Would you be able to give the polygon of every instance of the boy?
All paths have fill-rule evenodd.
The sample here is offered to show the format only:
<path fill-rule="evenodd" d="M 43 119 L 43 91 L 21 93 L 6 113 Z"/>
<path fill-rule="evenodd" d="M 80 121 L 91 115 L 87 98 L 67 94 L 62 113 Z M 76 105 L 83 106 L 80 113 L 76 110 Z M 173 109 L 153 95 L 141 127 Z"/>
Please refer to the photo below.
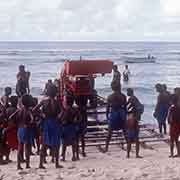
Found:
<path fill-rule="evenodd" d="M 61 168 L 63 167 L 59 165 L 59 157 L 60 137 L 60 133 L 61 133 L 60 129 L 60 125 L 58 121 L 58 116 L 60 112 L 60 107 L 58 102 L 56 99 L 56 97 L 57 91 L 55 86 L 51 86 L 47 88 L 47 98 L 43 100 L 34 108 L 33 107 L 33 112 L 37 111 L 41 106 L 44 118 L 42 124 L 42 144 L 40 156 L 40 161 L 39 168 L 44 169 L 46 168 L 43 165 L 46 154 L 46 151 L 49 146 L 52 150 L 54 154 L 55 158 L 55 164 L 56 168 Z"/>
<path fill-rule="evenodd" d="M 108 122 L 108 136 L 106 140 L 106 145 L 104 150 L 100 150 L 104 153 L 108 151 L 109 144 L 112 136 L 113 131 L 122 130 L 123 130 L 124 137 L 126 138 L 125 121 L 126 123 L 126 96 L 122 93 L 121 92 L 121 88 L 118 82 L 117 81 L 113 81 L 111 84 L 111 87 L 113 92 L 109 97 L 108 95 L 107 106 L 106 115 Z"/>
<path fill-rule="evenodd" d="M 141 106 L 143 106 L 138 99 L 134 94 L 134 93 L 133 89 L 129 88 L 127 90 L 127 96 L 129 97 L 127 103 L 127 114 L 128 112 L 127 125 L 127 158 L 130 158 L 131 144 L 135 142 L 136 144 L 136 158 L 141 158 L 143 157 L 139 156 L 139 122 L 141 118 L 142 110 Z"/>
<path fill-rule="evenodd" d="M 13 115 L 11 115 L 10 119 L 14 118 L 16 116 L 18 128 L 17 137 L 18 135 L 18 146 L 17 163 L 17 169 L 20 170 L 22 169 L 21 164 L 22 157 L 23 151 L 23 147 L 25 144 L 25 150 L 26 164 L 26 168 L 30 168 L 30 155 L 31 147 L 33 143 L 33 139 L 31 136 L 31 125 L 33 122 L 33 117 L 30 108 L 32 104 L 32 96 L 28 95 L 23 95 L 22 97 L 22 101 L 23 107 L 15 112 Z"/>
<path fill-rule="evenodd" d="M 64 110 L 60 115 L 60 117 L 59 118 L 62 125 L 62 130 L 63 128 L 62 135 L 62 161 L 65 161 L 65 157 L 66 151 L 67 146 L 70 145 L 72 146 L 72 152 L 73 156 L 72 157 L 72 161 L 75 161 L 79 159 L 79 154 L 77 154 L 77 150 L 78 146 L 77 141 L 76 127 L 76 123 L 79 113 L 76 109 L 72 107 L 73 105 L 73 101 L 71 97 L 66 96 L 66 106 Z"/>

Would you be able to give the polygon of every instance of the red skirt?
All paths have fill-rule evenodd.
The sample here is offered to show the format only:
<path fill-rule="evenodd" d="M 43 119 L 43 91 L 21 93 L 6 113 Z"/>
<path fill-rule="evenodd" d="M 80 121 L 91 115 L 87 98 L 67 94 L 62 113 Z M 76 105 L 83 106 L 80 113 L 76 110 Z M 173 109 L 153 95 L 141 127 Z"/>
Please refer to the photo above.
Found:
<path fill-rule="evenodd" d="M 12 128 L 8 130 L 6 135 L 7 139 L 7 143 L 9 147 L 13 150 L 18 149 L 18 144 L 17 133 L 17 129 L 16 128 Z"/>
<path fill-rule="evenodd" d="M 175 121 L 171 123 L 170 126 L 170 138 L 174 140 L 178 139 L 180 135 L 180 122 Z"/>

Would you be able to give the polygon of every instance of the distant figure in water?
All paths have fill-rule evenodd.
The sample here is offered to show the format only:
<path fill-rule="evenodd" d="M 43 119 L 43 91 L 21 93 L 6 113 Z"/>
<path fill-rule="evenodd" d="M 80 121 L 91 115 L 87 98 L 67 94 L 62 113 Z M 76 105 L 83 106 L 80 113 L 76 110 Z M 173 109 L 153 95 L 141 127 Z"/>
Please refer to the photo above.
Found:
<path fill-rule="evenodd" d="M 118 66 L 116 65 L 114 65 L 113 68 L 113 78 L 112 82 L 117 82 L 115 83 L 119 85 L 120 88 L 121 84 L 121 74 L 118 70 Z"/>
<path fill-rule="evenodd" d="M 19 71 L 17 75 L 17 81 L 16 88 L 16 92 L 19 98 L 20 97 L 21 97 L 25 94 L 29 94 L 30 92 L 29 82 L 30 76 L 30 72 L 26 72 L 25 70 L 25 66 L 24 65 L 20 65 L 19 67 Z"/>
<path fill-rule="evenodd" d="M 160 94 L 158 96 L 156 105 L 154 114 L 153 114 L 156 119 L 157 119 L 159 127 L 159 131 L 162 136 L 162 131 L 164 128 L 164 134 L 167 134 L 166 125 L 166 121 L 168 113 L 168 110 L 170 106 L 170 96 L 169 91 L 168 93 L 164 85 L 158 84 L 154 87 L 156 87 L 156 91 Z"/>
<path fill-rule="evenodd" d="M 47 83 L 45 85 L 44 91 L 44 95 L 47 95 L 47 91 L 49 87 L 50 89 L 53 85 L 54 87 L 54 85 L 51 79 L 49 79 Z"/>
<path fill-rule="evenodd" d="M 168 122 L 170 126 L 170 156 L 168 157 L 174 157 L 174 145 L 175 143 L 177 150 L 177 155 L 175 157 L 180 157 L 180 151 L 179 142 L 178 140 L 180 136 L 180 109 L 179 98 L 175 93 L 173 96 L 172 94 L 171 100 L 172 104 L 170 108 L 169 109 L 168 118 Z"/>
<path fill-rule="evenodd" d="M 130 71 L 127 64 L 126 66 L 125 64 L 125 69 L 123 73 L 123 81 L 128 82 L 129 80 Z"/>

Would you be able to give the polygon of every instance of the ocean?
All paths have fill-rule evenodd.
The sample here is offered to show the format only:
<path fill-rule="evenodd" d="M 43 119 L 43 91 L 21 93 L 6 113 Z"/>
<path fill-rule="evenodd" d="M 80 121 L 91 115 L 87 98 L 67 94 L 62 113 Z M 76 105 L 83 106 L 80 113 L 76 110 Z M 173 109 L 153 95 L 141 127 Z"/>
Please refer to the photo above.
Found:
<path fill-rule="evenodd" d="M 131 74 L 129 83 L 122 83 L 123 92 L 126 93 L 126 89 L 130 87 L 134 89 L 137 96 L 145 106 L 145 111 L 142 118 L 145 123 L 154 123 L 155 121 L 152 115 L 154 107 L 156 102 L 157 94 L 154 87 L 156 83 L 166 83 L 169 91 L 173 91 L 174 88 L 180 85 L 180 73 L 179 69 L 180 65 L 180 43 L 166 42 L 0 42 L 0 95 L 2 95 L 5 86 L 11 86 L 15 91 L 16 78 L 16 74 L 18 70 L 18 66 L 21 64 L 25 65 L 27 70 L 31 72 L 31 76 L 30 83 L 32 95 L 39 96 L 42 92 L 45 84 L 48 79 L 53 79 L 58 77 L 62 66 L 65 60 L 76 60 L 80 58 L 80 56 L 84 59 L 109 59 L 118 65 L 120 71 L 122 72 L 124 68 L 124 57 L 146 57 L 150 54 L 157 58 L 156 63 L 148 64 L 130 64 L 129 66 Z M 110 85 L 112 78 L 112 74 L 108 74 L 103 77 L 99 75 L 96 79 L 96 88 L 99 94 L 106 97 L 111 93 Z"/>

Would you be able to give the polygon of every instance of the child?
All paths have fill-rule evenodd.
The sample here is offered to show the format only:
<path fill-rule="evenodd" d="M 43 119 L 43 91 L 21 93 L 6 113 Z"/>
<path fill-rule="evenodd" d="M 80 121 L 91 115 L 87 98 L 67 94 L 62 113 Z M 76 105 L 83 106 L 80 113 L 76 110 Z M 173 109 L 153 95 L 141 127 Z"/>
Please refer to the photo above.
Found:
<path fill-rule="evenodd" d="M 169 109 L 168 118 L 168 122 L 170 126 L 170 156 L 168 157 L 180 157 L 180 149 L 178 140 L 180 135 L 180 106 L 178 100 L 179 102 L 179 97 L 176 95 L 172 95 L 171 99 L 172 103 L 171 107 Z M 178 155 L 174 156 L 174 142 L 176 145 L 177 150 L 177 154 Z"/>
<path fill-rule="evenodd" d="M 14 119 L 9 119 L 9 118 L 12 114 L 16 112 L 17 108 L 18 98 L 17 96 L 11 96 L 9 100 L 10 104 L 10 105 L 6 110 L 5 114 L 7 121 L 7 127 L 4 128 L 3 134 L 4 139 L 4 143 L 9 150 L 9 154 L 10 154 L 10 150 L 12 149 L 13 150 L 18 149 L 17 132 L 17 128 L 16 121 L 15 117 Z M 12 162 L 9 159 L 9 155 L 8 155 L 6 159 L 8 162 Z"/>
<path fill-rule="evenodd" d="M 26 168 L 30 168 L 30 157 L 31 145 L 33 144 L 33 140 L 31 136 L 31 130 L 30 128 L 33 121 L 33 118 L 30 108 L 32 104 L 32 96 L 28 95 L 23 95 L 22 98 L 22 103 L 23 107 L 19 110 L 18 110 L 12 115 L 11 115 L 10 119 L 16 117 L 17 120 L 18 130 L 17 134 L 18 138 L 18 147 L 17 164 L 17 169 L 20 170 L 22 169 L 21 164 L 22 156 L 23 152 L 23 147 L 25 144 L 25 150 L 26 164 Z"/>
<path fill-rule="evenodd" d="M 62 161 L 65 161 L 66 147 L 69 145 L 73 146 L 72 147 L 72 152 L 73 156 L 72 157 L 72 161 L 77 161 L 75 160 L 79 159 L 79 155 L 77 153 L 77 142 L 76 125 L 76 117 L 77 117 L 79 113 L 78 113 L 77 109 L 76 109 L 72 107 L 73 103 L 72 99 L 67 96 L 66 99 L 66 105 L 65 110 L 61 113 L 59 118 L 61 122 L 63 131 L 62 132 Z"/>
<path fill-rule="evenodd" d="M 139 106 L 142 106 L 138 99 L 137 98 L 134 94 L 133 89 L 129 88 L 127 90 L 127 94 L 129 98 L 127 104 L 127 110 L 128 114 L 127 123 L 127 158 L 130 158 L 131 144 L 135 142 L 136 144 L 136 158 L 141 158 L 143 157 L 139 156 L 139 124 L 141 113 L 139 110 Z"/>

